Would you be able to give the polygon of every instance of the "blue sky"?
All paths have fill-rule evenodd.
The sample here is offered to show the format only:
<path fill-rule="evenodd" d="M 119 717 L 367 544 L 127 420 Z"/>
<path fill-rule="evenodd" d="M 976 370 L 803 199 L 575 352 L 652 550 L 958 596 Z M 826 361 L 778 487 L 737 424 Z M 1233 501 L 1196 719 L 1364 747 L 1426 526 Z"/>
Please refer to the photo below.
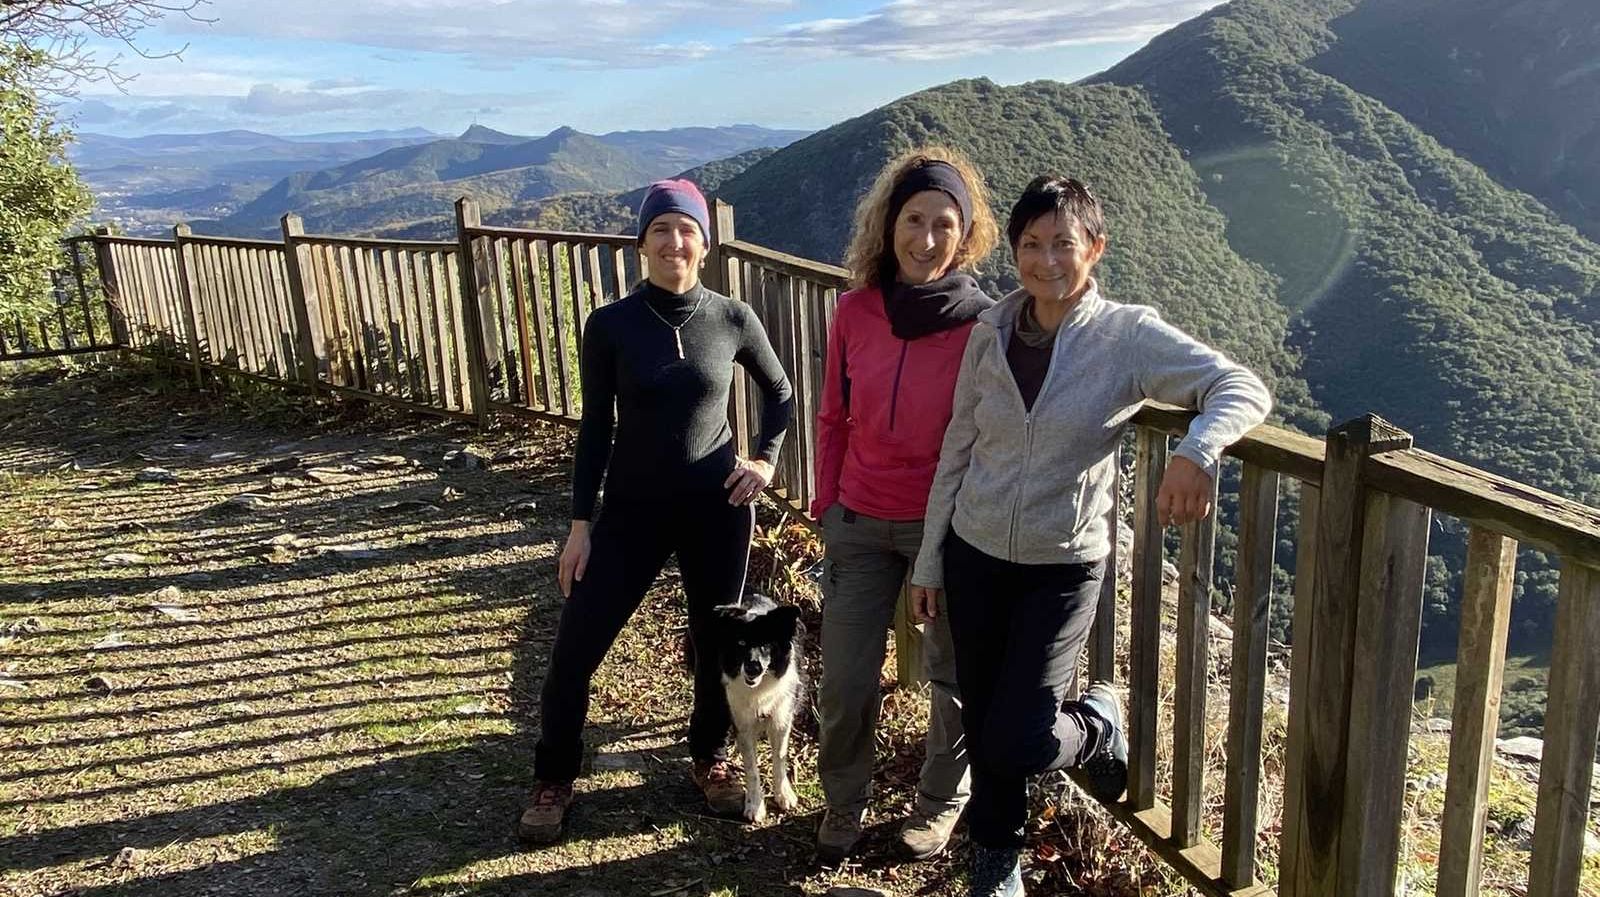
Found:
<path fill-rule="evenodd" d="M 103 85 L 86 88 L 65 108 L 80 130 L 128 135 L 242 128 L 285 134 L 419 126 L 454 133 L 475 122 L 514 133 L 541 134 L 564 124 L 589 132 L 742 123 L 817 130 L 916 90 L 959 78 L 983 76 L 1007 85 L 1038 79 L 1076 80 L 1122 59 L 1157 33 L 1216 4 L 1217 0 L 997 0 L 981 3 L 910 0 L 405 0 L 213 0 L 196 11 L 197 20 L 171 16 L 140 35 L 140 48 L 153 55 L 184 48 L 180 58 L 143 58 L 116 44 L 95 45 L 102 61 L 121 54 L 120 70 L 138 76 L 120 93 Z"/>

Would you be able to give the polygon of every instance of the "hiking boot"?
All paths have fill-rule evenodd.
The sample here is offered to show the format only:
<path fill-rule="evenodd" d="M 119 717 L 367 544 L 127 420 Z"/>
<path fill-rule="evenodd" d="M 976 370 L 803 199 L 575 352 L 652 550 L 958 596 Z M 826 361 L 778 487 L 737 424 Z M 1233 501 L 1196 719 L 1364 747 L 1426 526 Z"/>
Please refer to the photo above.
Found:
<path fill-rule="evenodd" d="M 541 782 L 536 784 L 526 801 L 516 826 L 517 837 L 525 844 L 542 845 L 554 843 L 564 835 L 569 809 L 573 800 L 573 786 L 569 783 Z"/>
<path fill-rule="evenodd" d="M 1119 800 L 1126 790 L 1128 745 L 1125 738 L 1119 698 L 1110 683 L 1098 682 L 1091 685 L 1076 704 L 1092 718 L 1099 731 L 1095 751 L 1078 766 L 1086 786 L 1091 795 L 1102 802 L 1109 803 Z"/>
<path fill-rule="evenodd" d="M 817 830 L 817 852 L 819 860 L 830 865 L 836 865 L 842 862 L 851 854 L 862 838 L 865 809 L 853 813 L 843 812 L 827 809 Z"/>
<path fill-rule="evenodd" d="M 722 817 L 741 818 L 743 813 L 745 792 L 742 777 L 732 764 L 724 758 L 710 761 L 694 761 L 692 769 L 692 780 L 702 794 L 711 813 Z"/>
<path fill-rule="evenodd" d="M 1020 865 L 1020 851 L 1016 849 L 999 849 L 974 846 L 969 877 L 969 897 L 1025 897 Z"/>
<path fill-rule="evenodd" d="M 903 824 L 898 834 L 897 847 L 902 856 L 914 860 L 922 860 L 930 858 L 942 852 L 948 844 L 963 809 L 960 805 L 929 810 L 920 800 L 912 813 Z"/>

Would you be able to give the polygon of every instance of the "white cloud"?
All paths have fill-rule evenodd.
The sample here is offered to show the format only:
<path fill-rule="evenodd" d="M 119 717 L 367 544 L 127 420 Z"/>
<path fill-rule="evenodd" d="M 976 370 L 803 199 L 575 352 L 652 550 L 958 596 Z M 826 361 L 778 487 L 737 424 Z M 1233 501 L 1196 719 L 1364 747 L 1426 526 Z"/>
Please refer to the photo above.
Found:
<path fill-rule="evenodd" d="M 1015 0 L 999 3 L 926 3 L 919 0 L 894 0 L 860 17 L 817 19 L 788 25 L 775 32 L 746 39 L 740 45 L 750 49 L 787 53 L 846 55 L 913 60 L 931 60 L 1002 51 L 1020 51 L 1101 42 L 1143 40 L 1219 4 L 1220 0 Z"/>
<path fill-rule="evenodd" d="M 757 24 L 762 16 L 787 9 L 791 0 L 673 0 L 627 3 L 620 0 L 342 0 L 336 4 L 321 0 L 213 0 L 205 9 L 209 24 L 173 19 L 166 24 L 175 34 L 204 34 L 344 43 L 391 50 L 454 54 L 492 65 L 504 60 L 541 60 L 583 67 L 653 67 L 701 58 L 713 48 L 692 36 L 710 26 L 725 28 Z"/>
<path fill-rule="evenodd" d="M 354 77 L 341 77 L 339 78 L 328 78 L 311 81 L 306 88 L 310 90 L 334 90 L 369 87 L 372 83 L 364 78 Z"/>

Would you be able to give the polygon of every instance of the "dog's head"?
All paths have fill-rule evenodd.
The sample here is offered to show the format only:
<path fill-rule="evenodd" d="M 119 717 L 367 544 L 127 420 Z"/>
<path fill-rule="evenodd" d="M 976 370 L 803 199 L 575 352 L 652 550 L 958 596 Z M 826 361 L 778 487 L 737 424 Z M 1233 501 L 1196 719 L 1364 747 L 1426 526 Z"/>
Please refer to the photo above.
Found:
<path fill-rule="evenodd" d="M 728 682 L 741 682 L 753 688 L 761 684 L 766 676 L 781 677 L 786 674 L 794 660 L 795 644 L 800 631 L 799 609 L 793 606 L 777 605 L 765 598 L 747 605 L 730 605 L 716 608 L 719 616 L 718 661 L 723 675 Z"/>

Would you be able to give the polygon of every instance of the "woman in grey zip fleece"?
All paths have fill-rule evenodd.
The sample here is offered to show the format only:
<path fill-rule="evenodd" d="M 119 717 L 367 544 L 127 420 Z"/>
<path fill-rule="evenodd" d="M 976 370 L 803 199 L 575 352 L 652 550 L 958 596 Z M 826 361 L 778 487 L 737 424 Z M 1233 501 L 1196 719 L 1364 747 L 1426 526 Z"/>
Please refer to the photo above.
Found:
<path fill-rule="evenodd" d="M 943 589 L 953 639 L 973 781 L 967 816 L 974 849 L 970 882 L 974 897 L 1012 897 L 1023 894 L 1019 861 L 1026 818 L 1026 777 L 1066 767 L 1082 768 L 1098 798 L 1115 799 L 1126 789 L 1126 750 L 1118 698 L 1108 685 L 1096 682 L 1078 699 L 1062 703 L 1093 619 L 1111 538 L 1106 519 L 1116 482 L 1115 453 L 1129 418 L 1146 399 L 1199 410 L 1162 479 L 1156 506 L 1163 525 L 1185 524 L 1211 513 L 1212 485 L 1222 450 L 1265 419 L 1272 401 L 1262 382 L 1249 371 L 1167 323 L 1150 307 L 1115 303 L 1100 295 L 1092 273 L 1107 244 L 1100 202 L 1077 180 L 1047 175 L 1032 182 L 1013 208 L 1006 230 L 1023 286 L 980 316 L 965 351 L 928 506 L 922 546 L 912 574 L 912 597 L 919 617 L 932 619 Z"/>

